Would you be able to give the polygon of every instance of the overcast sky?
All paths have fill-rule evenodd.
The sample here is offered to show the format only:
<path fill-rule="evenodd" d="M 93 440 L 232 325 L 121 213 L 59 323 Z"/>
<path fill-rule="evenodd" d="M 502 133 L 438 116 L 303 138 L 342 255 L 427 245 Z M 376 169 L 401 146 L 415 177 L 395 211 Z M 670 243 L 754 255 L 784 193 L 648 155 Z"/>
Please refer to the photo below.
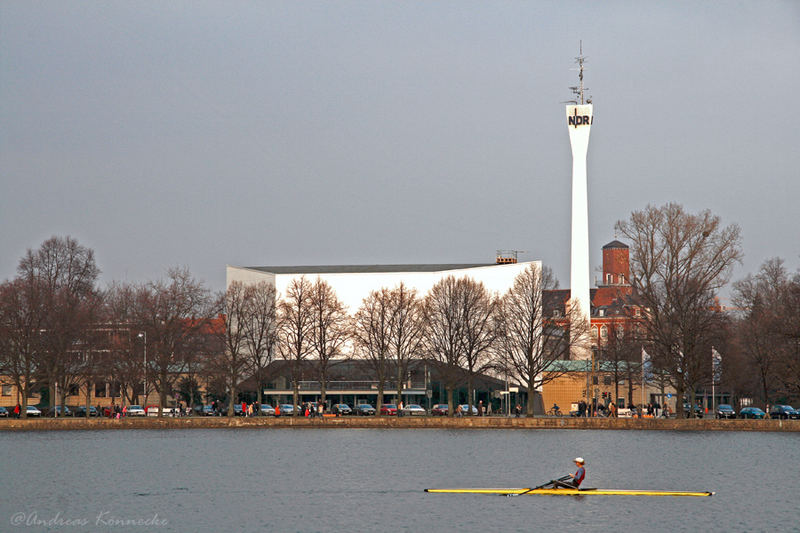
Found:
<path fill-rule="evenodd" d="M 35 2 L 6 0 L 0 6 L 0 280 L 13 277 L 20 257 L 52 235 L 70 235 L 95 250 L 103 281 L 160 279 L 170 266 L 186 265 L 213 289 L 224 288 L 225 266 L 493 262 L 496 249 L 521 249 L 520 260 L 541 260 L 553 268 L 563 287 L 569 287 L 571 161 L 564 105 L 578 79 L 573 65 L 581 39 L 587 59 L 586 79 L 595 113 L 588 158 L 591 264 L 600 267 L 602 245 L 614 239 L 614 222 L 651 203 L 680 202 L 692 213 L 707 208 L 743 229 L 745 259 L 734 278 L 756 271 L 765 259 L 780 255 L 792 271 L 800 264 L 800 105 L 800 2 L 742 2 L 294 2 Z"/>

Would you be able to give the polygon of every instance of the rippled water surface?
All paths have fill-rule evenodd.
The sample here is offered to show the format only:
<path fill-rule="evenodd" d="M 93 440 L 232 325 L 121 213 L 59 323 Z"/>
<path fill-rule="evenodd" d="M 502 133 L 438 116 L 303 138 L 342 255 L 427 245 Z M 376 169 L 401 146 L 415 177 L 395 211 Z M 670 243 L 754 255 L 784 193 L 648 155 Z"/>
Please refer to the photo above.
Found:
<path fill-rule="evenodd" d="M 0 531 L 416 531 L 657 531 L 800 531 L 800 434 L 711 432 L 508 430 L 476 430 L 244 429 L 240 430 L 148 430 L 0 433 L 4 452 L 0 458 L 4 489 L 0 502 Z M 494 496 L 429 494 L 422 489 L 433 487 L 529 487 L 574 470 L 571 459 L 579 454 L 587 460 L 587 487 L 716 491 L 712 498 Z"/>

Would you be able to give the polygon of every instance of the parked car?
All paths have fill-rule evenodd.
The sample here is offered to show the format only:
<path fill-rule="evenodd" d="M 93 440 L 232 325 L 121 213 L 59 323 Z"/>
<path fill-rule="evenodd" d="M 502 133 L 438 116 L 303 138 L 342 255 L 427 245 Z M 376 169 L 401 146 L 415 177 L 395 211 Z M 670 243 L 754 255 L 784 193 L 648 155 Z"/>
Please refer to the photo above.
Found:
<path fill-rule="evenodd" d="M 372 405 L 368 404 L 359 404 L 354 407 L 354 413 L 359 416 L 372 416 L 376 414 L 376 410 Z"/>
<path fill-rule="evenodd" d="M 478 415 L 478 410 L 476 406 L 472 406 L 472 407 L 471 411 L 468 404 L 464 404 L 459 407 L 461 407 L 462 415 L 466 415 L 470 413 L 473 417 Z"/>
<path fill-rule="evenodd" d="M 775 405 L 770 409 L 769 416 L 772 419 L 800 419 L 800 412 L 789 405 Z"/>
<path fill-rule="evenodd" d="M 75 409 L 74 416 L 77 417 L 86 417 L 86 406 L 80 406 Z M 99 414 L 95 406 L 89 406 L 89 417 L 97 417 Z"/>
<path fill-rule="evenodd" d="M 127 416 L 134 417 L 142 417 L 146 416 L 145 409 L 140 405 L 128 405 L 126 412 Z"/>
<path fill-rule="evenodd" d="M 215 408 L 211 405 L 203 405 L 199 411 L 198 414 L 202 416 L 214 416 L 217 414 L 214 409 Z"/>
<path fill-rule="evenodd" d="M 281 416 L 289 416 L 293 415 L 294 411 L 294 406 L 291 404 L 281 404 L 279 408 Z M 303 412 L 298 405 L 297 412 L 299 416 L 303 416 Z"/>
<path fill-rule="evenodd" d="M 382 404 L 380 410 L 381 415 L 393 416 L 397 416 L 397 404 Z"/>
<path fill-rule="evenodd" d="M 427 411 L 418 404 L 411 404 L 406 406 L 401 410 L 403 416 L 427 416 Z"/>
<path fill-rule="evenodd" d="M 260 407 L 260 415 L 265 416 L 273 416 L 275 415 L 275 411 L 274 407 L 268 404 L 261 404 Z"/>
<path fill-rule="evenodd" d="M 40 410 L 34 406 L 30 405 L 28 405 L 26 411 L 27 416 L 30 417 L 41 417 L 42 414 Z"/>
<path fill-rule="evenodd" d="M 159 413 L 159 410 L 161 410 L 164 416 L 174 416 L 176 408 L 171 407 L 167 407 L 161 408 L 157 405 L 148 405 L 144 410 L 145 414 L 149 417 L 157 417 Z M 130 409 L 134 406 L 129 406 L 128 416 L 145 416 L 140 414 L 138 415 L 130 415 Z"/>
<path fill-rule="evenodd" d="M 730 404 L 721 404 L 717 406 L 716 417 L 718 419 L 735 419 L 736 415 L 735 411 Z"/>
<path fill-rule="evenodd" d="M 4 418 L 8 418 L 9 416 L 9 411 L 4 407 L 0 406 L 0 417 Z"/>
<path fill-rule="evenodd" d="M 430 411 L 433 416 L 447 416 L 449 407 L 448 404 L 435 404 Z"/>
<path fill-rule="evenodd" d="M 694 416 L 697 418 L 703 418 L 703 410 L 701 406 L 696 404 L 694 407 Z M 690 409 L 688 402 L 683 404 L 684 415 L 687 419 L 689 417 Z"/>
<path fill-rule="evenodd" d="M 343 416 L 352 414 L 352 409 L 346 404 L 334 404 L 331 409 L 332 414 Z"/>
<path fill-rule="evenodd" d="M 741 409 L 739 413 L 739 417 L 745 419 L 763 419 L 767 416 L 765 412 L 759 408 L 755 407 L 746 407 Z"/>
<path fill-rule="evenodd" d="M 47 417 L 56 417 L 54 416 L 62 417 L 66 416 L 67 417 L 72 416 L 72 412 L 68 406 L 64 406 L 62 412 L 62 406 L 58 405 L 50 408 L 47 412 Z"/>

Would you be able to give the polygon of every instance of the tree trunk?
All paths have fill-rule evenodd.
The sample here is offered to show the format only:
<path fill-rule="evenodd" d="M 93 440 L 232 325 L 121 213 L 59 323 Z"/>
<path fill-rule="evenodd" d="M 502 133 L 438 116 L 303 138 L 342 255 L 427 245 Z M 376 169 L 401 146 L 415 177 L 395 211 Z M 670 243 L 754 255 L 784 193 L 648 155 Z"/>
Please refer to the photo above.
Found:
<path fill-rule="evenodd" d="M 448 413 L 449 417 L 455 417 L 454 400 L 454 390 L 452 386 L 447 386 L 448 406 Z"/>
<path fill-rule="evenodd" d="M 161 386 L 159 392 L 159 402 L 158 417 L 161 418 L 163 417 L 163 410 L 166 406 L 166 376 L 162 374 Z"/>
<path fill-rule="evenodd" d="M 227 415 L 230 419 L 235 416 L 235 411 L 234 406 L 236 389 L 235 384 L 232 384 L 230 388 L 230 393 L 228 411 Z"/>
<path fill-rule="evenodd" d="M 467 401 L 468 407 L 468 411 L 467 415 L 472 417 L 472 409 L 474 401 L 473 387 L 471 374 L 467 380 L 467 392 L 468 396 Z"/>
<path fill-rule="evenodd" d="M 293 416 L 299 416 L 300 414 L 297 409 L 298 404 L 299 400 L 299 383 L 296 379 L 293 382 Z"/>
<path fill-rule="evenodd" d="M 533 400 L 535 396 L 535 387 L 533 379 L 528 381 L 527 389 L 528 401 L 526 405 L 526 413 L 528 417 L 532 417 L 534 414 L 534 402 Z"/>
<path fill-rule="evenodd" d="M 383 403 L 384 393 L 384 385 L 383 380 L 380 380 L 378 388 L 378 393 L 376 409 L 376 416 L 380 417 L 381 415 L 380 408 Z"/>
<path fill-rule="evenodd" d="M 86 390 L 85 414 L 85 418 L 89 419 L 90 415 L 91 392 L 92 383 L 90 379 L 87 379 Z"/>

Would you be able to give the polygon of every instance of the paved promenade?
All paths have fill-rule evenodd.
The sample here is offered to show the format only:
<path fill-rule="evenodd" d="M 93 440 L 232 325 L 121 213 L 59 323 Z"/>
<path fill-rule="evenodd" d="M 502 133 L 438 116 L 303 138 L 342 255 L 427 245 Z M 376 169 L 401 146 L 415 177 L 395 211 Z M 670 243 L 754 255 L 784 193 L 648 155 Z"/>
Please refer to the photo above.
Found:
<path fill-rule="evenodd" d="M 119 420 L 107 419 L 62 418 L 58 419 L 47 418 L 22 420 L 10 419 L 0 420 L 0 431 L 63 430 L 146 429 L 279 428 L 389 428 L 450 429 L 581 429 L 702 431 L 745 431 L 800 432 L 800 420 L 770 420 L 660 419 L 631 419 L 544 417 L 524 418 L 490 416 L 454 418 L 434 417 L 330 417 L 311 419 L 300 417 L 257 417 L 247 418 L 237 417 L 230 420 L 226 417 L 140 418 L 131 417 Z"/>

